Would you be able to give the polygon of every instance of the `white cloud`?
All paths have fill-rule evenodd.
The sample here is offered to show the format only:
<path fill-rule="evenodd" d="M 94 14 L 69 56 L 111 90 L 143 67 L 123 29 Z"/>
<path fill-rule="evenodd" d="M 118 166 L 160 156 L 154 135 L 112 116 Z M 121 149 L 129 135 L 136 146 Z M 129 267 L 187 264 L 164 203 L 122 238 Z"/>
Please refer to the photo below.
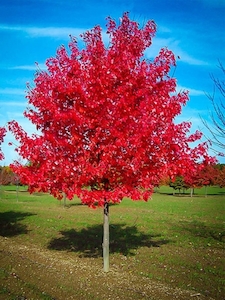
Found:
<path fill-rule="evenodd" d="M 23 101 L 24 102 L 20 101 L 0 101 L 0 106 L 4 106 L 17 107 L 25 107 L 27 102 Z"/>
<path fill-rule="evenodd" d="M 71 28 L 63 27 L 65 28 L 49 27 L 42 28 L 38 27 L 29 27 L 31 28 L 26 28 L 26 30 L 25 30 L 30 36 L 35 37 L 44 37 L 63 38 L 67 38 L 68 40 L 69 35 L 72 35 L 77 37 L 86 30 L 85 29 L 75 28 Z"/>
<path fill-rule="evenodd" d="M 38 63 L 38 65 L 34 64 L 35 65 L 22 65 L 11 67 L 8 69 L 15 70 L 23 70 L 32 71 L 36 71 L 40 69 L 42 70 L 46 70 L 47 69 L 45 64 L 43 63 Z"/>
<path fill-rule="evenodd" d="M 9 26 L 2 24 L 0 24 L 0 30 L 9 31 L 14 31 L 23 32 L 30 36 L 31 37 L 37 38 L 44 37 L 50 37 L 59 39 L 63 38 L 64 39 L 68 39 L 70 35 L 74 36 L 78 38 L 80 34 L 84 33 L 87 29 L 82 28 L 64 27 L 36 27 L 16 26 Z"/>
<path fill-rule="evenodd" d="M 200 116 L 197 115 L 195 111 L 192 111 L 193 115 L 190 115 L 186 113 L 182 113 L 182 114 L 176 117 L 175 122 L 178 123 L 187 122 L 191 122 L 192 125 L 191 128 L 190 132 L 192 133 L 196 131 L 196 130 L 200 130 L 200 131 L 204 130 L 202 121 L 200 117 Z"/>
<path fill-rule="evenodd" d="M 58 39 L 64 39 L 68 40 L 70 35 L 74 36 L 78 39 L 80 39 L 80 34 L 82 34 L 90 29 L 85 28 L 61 27 L 39 27 L 7 26 L 0 23 L 0 30 L 10 31 L 14 31 L 23 32 L 31 37 L 35 38 L 39 38 L 48 37 Z M 150 58 L 154 58 L 159 52 L 161 48 L 166 47 L 174 52 L 175 55 L 180 57 L 181 61 L 187 63 L 191 65 L 208 65 L 207 62 L 191 56 L 186 52 L 179 46 L 180 41 L 172 38 L 166 38 L 154 37 L 152 46 L 146 50 L 146 56 Z M 102 30 L 102 34 L 103 40 L 107 47 L 109 41 L 109 37 L 106 33 L 106 31 Z M 172 31 L 167 27 L 159 26 L 159 33 L 168 33 Z M 32 70 L 36 70 L 35 66 L 19 66 L 20 69 Z"/>
<path fill-rule="evenodd" d="M 154 38 L 151 47 L 147 49 L 145 53 L 147 57 L 152 58 L 153 58 L 158 55 L 159 52 L 161 48 L 165 48 L 166 47 L 173 52 L 175 56 L 180 58 L 181 62 L 183 62 L 192 65 L 208 65 L 208 63 L 207 62 L 193 57 L 179 47 L 180 41 L 177 40 L 172 38 L 156 38 L 158 37 Z"/>
<path fill-rule="evenodd" d="M 0 95 L 3 94 L 18 95 L 25 95 L 25 91 L 24 89 L 12 88 L 0 88 Z"/>
<path fill-rule="evenodd" d="M 8 119 L 11 120 L 16 120 L 14 119 L 18 120 L 22 120 L 24 118 L 23 111 L 18 112 L 14 111 L 15 112 L 11 111 L 7 113 Z"/>
<path fill-rule="evenodd" d="M 182 86 L 178 85 L 176 89 L 178 93 L 179 92 L 184 91 L 189 91 L 189 95 L 192 96 L 200 96 L 205 95 L 205 92 L 201 90 L 198 90 L 187 87 Z"/>
<path fill-rule="evenodd" d="M 15 150 L 15 148 L 18 144 L 18 143 L 15 139 L 12 133 L 8 132 L 5 138 L 3 143 L 1 145 L 2 150 L 4 154 L 5 158 L 4 160 L 0 161 L 0 165 L 8 165 L 14 161 L 15 160 L 19 160 L 20 158 L 18 154 Z M 30 137 L 33 133 L 37 133 L 36 127 L 26 118 L 24 117 L 22 113 L 11 112 L 9 115 L 9 120 L 16 120 L 19 124 L 27 133 Z M 11 146 L 8 144 L 10 143 L 14 144 Z"/>
<path fill-rule="evenodd" d="M 205 61 L 201 60 L 198 59 L 193 57 L 181 49 L 179 47 L 175 48 L 172 47 L 171 49 L 177 57 L 178 56 L 179 56 L 181 61 L 187 63 L 191 65 L 204 66 L 209 65 L 209 63 Z"/>

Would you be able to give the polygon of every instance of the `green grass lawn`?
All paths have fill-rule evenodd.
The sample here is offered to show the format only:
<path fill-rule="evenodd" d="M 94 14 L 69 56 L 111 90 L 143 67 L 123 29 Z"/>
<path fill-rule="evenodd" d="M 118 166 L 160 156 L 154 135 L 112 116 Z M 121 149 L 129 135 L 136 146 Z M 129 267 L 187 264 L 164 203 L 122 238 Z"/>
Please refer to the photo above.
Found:
<path fill-rule="evenodd" d="M 116 264 L 126 272 L 131 272 L 140 278 L 147 277 L 178 287 L 200 292 L 205 295 L 220 299 L 225 292 L 224 287 L 225 283 L 224 262 L 225 222 L 225 190 L 213 186 L 208 189 L 206 198 L 204 189 L 196 189 L 194 197 L 190 197 L 188 191 L 184 194 L 172 196 L 173 190 L 167 187 L 160 187 L 149 202 L 135 201 L 125 199 L 119 204 L 110 206 L 110 264 Z M 20 186 L 18 196 L 14 186 L 1 187 L 0 198 L 0 235 L 10 238 L 24 245 L 32 245 L 53 251 L 66 251 L 81 258 L 100 259 L 102 254 L 101 244 L 102 240 L 102 230 L 103 214 L 102 209 L 91 209 L 84 205 L 76 198 L 72 201 L 67 201 L 67 207 L 63 208 L 63 203 L 46 194 L 37 193 L 32 195 L 26 192 L 26 188 Z"/>

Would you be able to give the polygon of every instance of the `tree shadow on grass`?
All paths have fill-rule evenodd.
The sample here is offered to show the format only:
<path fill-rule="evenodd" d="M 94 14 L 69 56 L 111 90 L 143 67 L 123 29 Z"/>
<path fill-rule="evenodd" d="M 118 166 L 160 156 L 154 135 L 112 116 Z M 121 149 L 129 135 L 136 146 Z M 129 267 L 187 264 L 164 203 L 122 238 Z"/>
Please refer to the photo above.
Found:
<path fill-rule="evenodd" d="M 73 200 L 68 200 L 66 201 L 66 205 L 64 206 L 63 199 L 62 200 L 58 200 L 60 201 L 60 205 L 63 206 L 66 208 L 69 208 L 75 206 L 84 206 L 84 204 L 80 202 L 73 202 Z"/>
<path fill-rule="evenodd" d="M 35 214 L 24 212 L 8 211 L 6 212 L 1 212 L 0 215 L 0 235 L 6 237 L 10 237 L 28 233 L 28 230 L 26 225 L 20 223 L 20 221 L 21 221 L 27 217 L 30 216 L 34 215 Z"/>
<path fill-rule="evenodd" d="M 225 191 L 219 191 L 218 194 L 221 195 L 225 195 Z"/>
<path fill-rule="evenodd" d="M 183 221 L 181 224 L 182 229 L 189 232 L 194 236 L 207 239 L 209 238 L 219 242 L 225 242 L 225 229 L 223 224 L 217 224 L 209 225 L 199 221 L 193 220 L 192 222 Z"/>
<path fill-rule="evenodd" d="M 84 228 L 79 231 L 73 229 L 66 231 L 61 231 L 60 234 L 61 236 L 50 241 L 48 248 L 49 249 L 57 250 L 61 251 L 65 250 L 80 253 L 80 257 L 93 257 L 97 258 L 102 256 L 102 225 L 97 225 L 86 228 Z M 148 235 L 138 230 L 136 226 L 128 226 L 125 224 L 114 224 L 110 226 L 110 253 L 120 253 L 124 255 L 134 255 L 134 250 L 140 247 L 159 247 L 170 242 L 171 241 L 162 239 L 160 234 L 152 235 Z"/>

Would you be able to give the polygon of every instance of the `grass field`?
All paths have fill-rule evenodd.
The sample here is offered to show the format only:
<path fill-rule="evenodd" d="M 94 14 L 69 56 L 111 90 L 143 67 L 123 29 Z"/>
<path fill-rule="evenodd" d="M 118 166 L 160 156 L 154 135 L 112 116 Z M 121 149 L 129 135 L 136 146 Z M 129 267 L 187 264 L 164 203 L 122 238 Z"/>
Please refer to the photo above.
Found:
<path fill-rule="evenodd" d="M 172 189 L 165 187 L 160 187 L 149 202 L 138 201 L 134 202 L 125 198 L 120 205 L 110 205 L 110 262 L 111 270 L 107 276 L 111 277 L 110 272 L 117 270 L 134 277 L 141 283 L 146 278 L 155 282 L 176 288 L 193 291 L 193 297 L 199 299 L 200 294 L 207 298 L 222 300 L 225 293 L 224 251 L 225 233 L 225 189 L 214 187 L 208 188 L 206 198 L 204 189 L 196 190 L 194 197 L 190 197 L 188 193 L 174 196 Z M 26 188 L 20 187 L 18 195 L 14 186 L 1 187 L 0 198 L 0 235 L 15 243 L 24 247 L 35 247 L 53 255 L 57 254 L 64 255 L 70 259 L 75 259 L 86 264 L 97 264 L 100 270 L 102 266 L 102 209 L 94 210 L 80 204 L 79 198 L 67 202 L 66 209 L 61 202 L 46 194 L 39 193 L 31 195 L 26 192 Z M 9 274 L 15 273 L 12 264 L 1 261 L 0 270 L 0 279 L 2 283 L 2 290 L 0 294 L 0 299 L 19 299 L 12 287 L 7 286 Z M 94 291 L 89 291 L 90 297 L 86 299 L 105 299 L 99 292 L 97 297 Z M 56 299 L 51 294 L 47 296 L 40 293 L 37 299 Z M 69 282 L 63 290 L 71 294 Z M 28 284 L 24 279 L 21 289 L 26 290 Z M 133 299 L 122 297 L 109 299 Z M 80 296 L 71 299 L 84 299 Z M 136 299 L 145 299 L 143 295 Z M 81 280 L 85 281 L 85 276 Z"/>

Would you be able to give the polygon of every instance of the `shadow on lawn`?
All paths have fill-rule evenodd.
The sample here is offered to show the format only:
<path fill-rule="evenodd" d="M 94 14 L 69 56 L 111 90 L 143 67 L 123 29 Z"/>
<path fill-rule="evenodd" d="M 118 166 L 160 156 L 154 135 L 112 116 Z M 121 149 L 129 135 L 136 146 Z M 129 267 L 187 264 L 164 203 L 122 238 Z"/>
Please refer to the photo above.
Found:
<path fill-rule="evenodd" d="M 183 230 L 190 232 L 192 235 L 197 237 L 209 239 L 209 238 L 219 242 L 225 243 L 225 229 L 223 225 L 224 224 L 214 224 L 210 226 L 209 225 L 199 221 L 194 220 L 190 222 L 181 222 L 181 226 Z"/>
<path fill-rule="evenodd" d="M 60 231 L 61 237 L 51 240 L 48 246 L 48 249 L 60 250 L 60 251 L 64 250 L 78 252 L 80 253 L 80 257 L 102 257 L 102 225 L 97 225 L 86 228 L 77 231 L 73 229 L 66 231 Z M 154 235 L 148 235 L 143 233 L 138 230 L 136 226 L 126 226 L 126 224 L 115 224 L 110 226 L 110 253 L 121 253 L 124 255 L 134 255 L 134 250 L 140 247 L 159 247 L 162 245 L 169 243 L 169 240 L 162 239 L 160 234 Z"/>
<path fill-rule="evenodd" d="M 20 223 L 20 220 L 21 221 L 27 217 L 30 216 L 34 215 L 35 214 L 24 212 L 8 211 L 6 212 L 1 212 L 0 215 L 0 234 L 1 236 L 10 237 L 22 234 L 24 234 L 28 233 L 27 226 L 23 224 Z"/>
<path fill-rule="evenodd" d="M 221 195 L 225 195 L 225 191 L 219 191 L 218 194 Z"/>

